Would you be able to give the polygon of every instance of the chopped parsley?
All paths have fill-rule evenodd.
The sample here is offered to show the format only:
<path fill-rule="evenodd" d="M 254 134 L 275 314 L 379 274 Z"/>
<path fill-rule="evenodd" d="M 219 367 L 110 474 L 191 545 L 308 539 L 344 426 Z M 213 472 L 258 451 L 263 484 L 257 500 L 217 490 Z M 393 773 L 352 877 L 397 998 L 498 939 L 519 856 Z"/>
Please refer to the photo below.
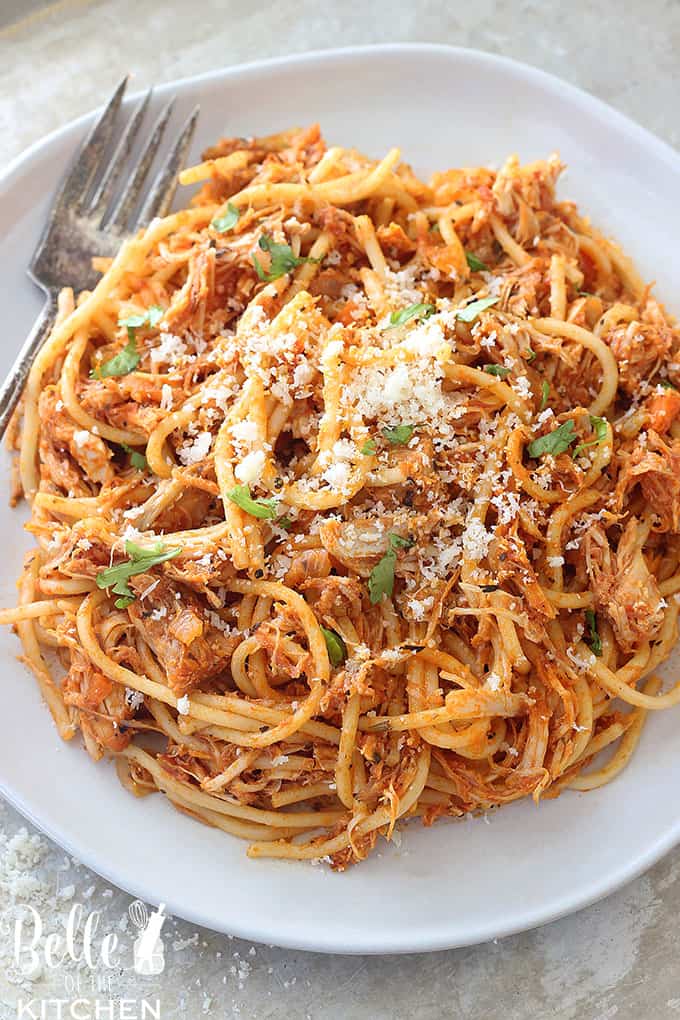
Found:
<path fill-rule="evenodd" d="M 321 626 L 321 630 L 325 640 L 330 662 L 333 667 L 336 667 L 344 661 L 347 655 L 346 647 L 342 638 L 334 631 Z"/>
<path fill-rule="evenodd" d="M 370 456 L 375 455 L 376 451 L 376 442 L 372 439 L 368 439 L 361 448 L 361 454 L 365 456 Z"/>
<path fill-rule="evenodd" d="M 277 279 L 290 272 L 296 267 L 305 263 L 320 263 L 323 259 L 309 257 L 295 256 L 290 245 L 276 243 L 270 235 L 264 234 L 259 238 L 258 245 L 261 250 L 270 253 L 270 268 L 268 272 L 264 270 L 256 254 L 252 254 L 252 260 L 258 276 L 260 280 L 269 282 Z"/>
<path fill-rule="evenodd" d="M 228 499 L 234 503 L 250 515 L 260 519 L 274 519 L 277 515 L 277 501 L 273 498 L 264 499 L 260 498 L 252 499 L 248 485 L 238 485 L 227 494 Z"/>
<path fill-rule="evenodd" d="M 119 325 L 126 326 L 128 330 L 137 328 L 146 325 L 155 327 L 164 315 L 164 309 L 158 305 L 151 306 L 143 313 L 134 314 L 118 321 Z"/>
<path fill-rule="evenodd" d="M 586 623 L 588 627 L 589 635 L 589 640 L 586 641 L 594 655 L 598 657 L 602 655 L 602 642 L 598 630 L 596 613 L 589 608 L 585 613 Z"/>
<path fill-rule="evenodd" d="M 128 342 L 120 352 L 91 371 L 91 377 L 99 379 L 122 376 L 134 371 L 140 361 L 140 355 L 137 349 L 135 329 L 145 325 L 153 327 L 158 324 L 164 313 L 164 309 L 157 305 L 153 305 L 143 313 L 134 314 L 118 321 L 118 325 L 125 326 L 127 330 Z"/>
<path fill-rule="evenodd" d="M 666 379 L 661 379 L 658 383 L 661 387 L 665 389 L 676 390 L 677 388 L 670 380 Z"/>
<path fill-rule="evenodd" d="M 371 604 L 378 604 L 382 599 L 383 595 L 392 596 L 395 577 L 394 573 L 397 557 L 396 550 L 400 548 L 408 549 L 414 544 L 412 540 L 404 538 L 394 533 L 389 533 L 389 539 L 388 550 L 373 569 L 368 579 L 368 587 Z"/>
<path fill-rule="evenodd" d="M 539 407 L 539 411 L 543 411 L 547 406 L 550 393 L 550 385 L 548 381 L 544 379 L 541 384 L 541 401 Z"/>
<path fill-rule="evenodd" d="M 483 366 L 483 371 L 488 374 L 502 378 L 504 378 L 509 374 L 511 370 L 504 366 L 496 364 L 487 364 Z"/>
<path fill-rule="evenodd" d="M 526 356 L 525 360 L 529 363 L 532 363 L 536 359 L 537 355 L 533 349 L 529 347 L 526 352 Z"/>
<path fill-rule="evenodd" d="M 592 446 L 598 445 L 602 443 L 606 440 L 608 433 L 608 424 L 606 419 L 602 417 L 590 416 L 590 423 L 595 435 L 595 439 L 582 443 L 576 446 L 573 451 L 573 457 L 578 457 L 586 449 Z"/>
<path fill-rule="evenodd" d="M 567 450 L 576 438 L 575 431 L 575 423 L 571 418 L 554 430 L 532 441 L 527 447 L 528 455 L 533 458 L 538 458 L 546 454 L 555 456 Z"/>
<path fill-rule="evenodd" d="M 414 544 L 414 540 L 409 538 L 405 538 L 395 533 L 390 533 L 389 538 L 389 548 L 393 550 L 399 548 L 410 549 Z"/>
<path fill-rule="evenodd" d="M 147 571 L 152 567 L 175 557 L 181 552 L 181 548 L 166 549 L 161 540 L 148 548 L 143 548 L 130 541 L 126 541 L 125 550 L 129 558 L 128 560 L 100 571 L 96 576 L 96 583 L 99 589 L 111 588 L 115 594 L 120 596 L 115 602 L 116 608 L 125 608 L 134 601 L 136 597 L 133 591 L 129 588 L 128 581 L 133 576 Z"/>
<path fill-rule="evenodd" d="M 125 453 L 129 454 L 131 465 L 138 470 L 142 471 L 146 471 L 148 467 L 148 463 L 145 455 L 135 450 L 126 443 L 120 443 L 121 447 Z"/>
<path fill-rule="evenodd" d="M 104 362 L 91 372 L 91 376 L 96 379 L 102 379 L 108 377 L 116 377 L 128 374 L 135 370 L 141 359 L 137 348 L 134 327 L 128 326 L 128 342 L 121 351 L 110 359 Z"/>
<path fill-rule="evenodd" d="M 415 303 L 399 311 L 392 312 L 390 316 L 390 325 L 386 328 L 391 329 L 402 325 L 414 318 L 427 318 L 433 314 L 436 309 L 433 304 L 425 303 Z"/>
<path fill-rule="evenodd" d="M 381 429 L 381 433 L 388 442 L 393 445 L 404 445 L 408 443 L 412 436 L 415 430 L 415 425 L 399 425 L 391 428 L 386 427 Z"/>
<path fill-rule="evenodd" d="M 473 271 L 488 271 L 488 266 L 476 255 L 470 251 L 466 251 L 465 254 L 468 267 Z"/>
<path fill-rule="evenodd" d="M 240 217 L 240 213 L 238 208 L 230 201 L 227 205 L 227 211 L 222 216 L 216 217 L 211 221 L 211 225 L 217 232 L 224 233 L 230 231 L 236 226 Z"/>
<path fill-rule="evenodd" d="M 500 298 L 494 297 L 479 299 L 470 303 L 463 308 L 457 310 L 455 314 L 459 320 L 468 323 L 473 322 L 481 312 L 496 304 Z"/>

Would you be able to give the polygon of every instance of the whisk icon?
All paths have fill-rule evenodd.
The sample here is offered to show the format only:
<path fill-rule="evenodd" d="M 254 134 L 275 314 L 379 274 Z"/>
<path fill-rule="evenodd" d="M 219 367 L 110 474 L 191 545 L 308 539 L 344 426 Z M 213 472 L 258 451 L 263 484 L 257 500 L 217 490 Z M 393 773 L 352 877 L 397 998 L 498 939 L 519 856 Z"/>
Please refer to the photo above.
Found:
<path fill-rule="evenodd" d="M 136 973 L 142 975 L 160 975 L 165 968 L 164 948 L 160 933 L 167 916 L 163 913 L 165 904 L 160 904 L 157 910 L 150 916 L 146 906 L 142 901 L 137 900 L 130 904 L 128 911 L 131 921 L 140 933 L 134 942 L 133 951 L 133 966 Z"/>

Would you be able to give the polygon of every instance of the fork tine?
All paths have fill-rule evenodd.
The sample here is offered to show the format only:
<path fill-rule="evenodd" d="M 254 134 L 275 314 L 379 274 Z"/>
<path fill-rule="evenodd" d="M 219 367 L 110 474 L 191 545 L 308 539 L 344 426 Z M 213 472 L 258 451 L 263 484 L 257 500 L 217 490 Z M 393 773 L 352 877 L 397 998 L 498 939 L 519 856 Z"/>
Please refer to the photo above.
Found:
<path fill-rule="evenodd" d="M 171 205 L 177 185 L 177 176 L 191 143 L 199 114 L 200 107 L 196 106 L 186 123 L 156 177 L 137 218 L 136 227 L 144 226 L 156 216 L 164 216 L 168 211 Z"/>
<path fill-rule="evenodd" d="M 55 206 L 74 206 L 85 197 L 108 144 L 111 139 L 128 80 L 128 75 L 121 82 L 97 121 L 90 130 L 71 166 L 68 174 L 55 201 Z"/>
<path fill-rule="evenodd" d="M 152 93 L 151 88 L 140 103 L 129 121 L 111 158 L 108 168 L 94 194 L 87 215 L 94 217 L 103 214 L 108 205 L 118 180 L 132 149 L 135 140 L 148 108 Z"/>
<path fill-rule="evenodd" d="M 174 96 L 164 107 L 156 121 L 150 138 L 143 150 L 128 183 L 120 196 L 113 209 L 109 214 L 104 216 L 102 226 L 106 229 L 125 231 L 132 213 L 138 201 L 174 106 Z"/>

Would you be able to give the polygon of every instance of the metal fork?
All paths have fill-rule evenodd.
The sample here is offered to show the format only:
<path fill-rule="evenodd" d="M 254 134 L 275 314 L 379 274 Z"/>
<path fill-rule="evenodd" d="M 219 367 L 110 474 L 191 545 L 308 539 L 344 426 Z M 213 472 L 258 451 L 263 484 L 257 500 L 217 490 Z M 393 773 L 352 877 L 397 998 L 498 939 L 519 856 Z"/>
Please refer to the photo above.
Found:
<path fill-rule="evenodd" d="M 190 145 L 199 111 L 197 106 L 171 146 L 148 190 L 150 172 L 174 107 L 174 98 L 169 101 L 156 120 L 150 136 L 135 163 L 131 163 L 130 155 L 149 105 L 150 90 L 123 127 L 119 116 L 127 82 L 125 77 L 89 133 L 62 183 L 27 271 L 30 278 L 45 293 L 45 304 L 0 390 L 0 438 L 4 433 L 19 400 L 35 357 L 49 333 L 56 314 L 58 291 L 68 285 L 77 292 L 95 287 L 98 276 L 91 266 L 92 255 L 113 256 L 125 238 L 169 210 L 177 184 L 177 175 Z M 118 195 L 115 191 L 127 168 L 127 182 Z"/>

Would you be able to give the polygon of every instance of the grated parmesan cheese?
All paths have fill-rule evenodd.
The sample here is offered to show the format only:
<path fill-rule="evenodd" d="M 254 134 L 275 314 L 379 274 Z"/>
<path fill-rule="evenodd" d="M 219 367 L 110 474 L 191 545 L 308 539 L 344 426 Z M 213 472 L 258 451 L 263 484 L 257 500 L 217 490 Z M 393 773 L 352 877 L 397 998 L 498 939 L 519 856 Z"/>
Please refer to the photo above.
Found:
<path fill-rule="evenodd" d="M 162 385 L 161 392 L 161 396 L 160 409 L 166 411 L 171 411 L 173 407 L 173 394 L 172 387 L 166 383 Z"/>
<path fill-rule="evenodd" d="M 509 523 L 518 516 L 520 505 L 520 498 L 518 494 L 513 492 L 507 492 L 498 494 L 492 497 L 490 501 L 497 511 L 499 523 L 504 524 Z"/>
<path fill-rule="evenodd" d="M 266 459 L 264 451 L 258 450 L 247 454 L 241 462 L 235 466 L 234 472 L 237 480 L 244 484 L 255 484 L 260 478 L 265 465 Z"/>
<path fill-rule="evenodd" d="M 74 431 L 73 436 L 74 445 L 79 449 L 85 448 L 91 439 L 91 433 L 87 430 L 83 429 Z"/>
<path fill-rule="evenodd" d="M 471 517 L 462 536 L 462 543 L 464 551 L 469 558 L 478 561 L 482 559 L 487 555 L 490 543 L 494 536 L 488 531 L 479 519 L 475 517 Z"/>
<path fill-rule="evenodd" d="M 125 690 L 125 702 L 132 710 L 136 710 L 144 704 L 144 695 L 142 692 L 126 687 Z"/>
<path fill-rule="evenodd" d="M 532 396 L 531 386 L 529 380 L 526 376 L 519 376 L 513 381 L 512 388 L 522 399 L 530 399 Z"/>
<path fill-rule="evenodd" d="M 213 438 L 210 432 L 205 431 L 199 433 L 192 443 L 184 446 L 178 450 L 178 455 L 180 460 L 186 467 L 200 462 L 206 458 L 210 450 Z"/>
<path fill-rule="evenodd" d="M 169 332 L 161 332 L 158 345 L 150 351 L 150 357 L 151 363 L 154 368 L 161 364 L 177 365 L 187 352 L 187 346 L 181 338 Z"/>

